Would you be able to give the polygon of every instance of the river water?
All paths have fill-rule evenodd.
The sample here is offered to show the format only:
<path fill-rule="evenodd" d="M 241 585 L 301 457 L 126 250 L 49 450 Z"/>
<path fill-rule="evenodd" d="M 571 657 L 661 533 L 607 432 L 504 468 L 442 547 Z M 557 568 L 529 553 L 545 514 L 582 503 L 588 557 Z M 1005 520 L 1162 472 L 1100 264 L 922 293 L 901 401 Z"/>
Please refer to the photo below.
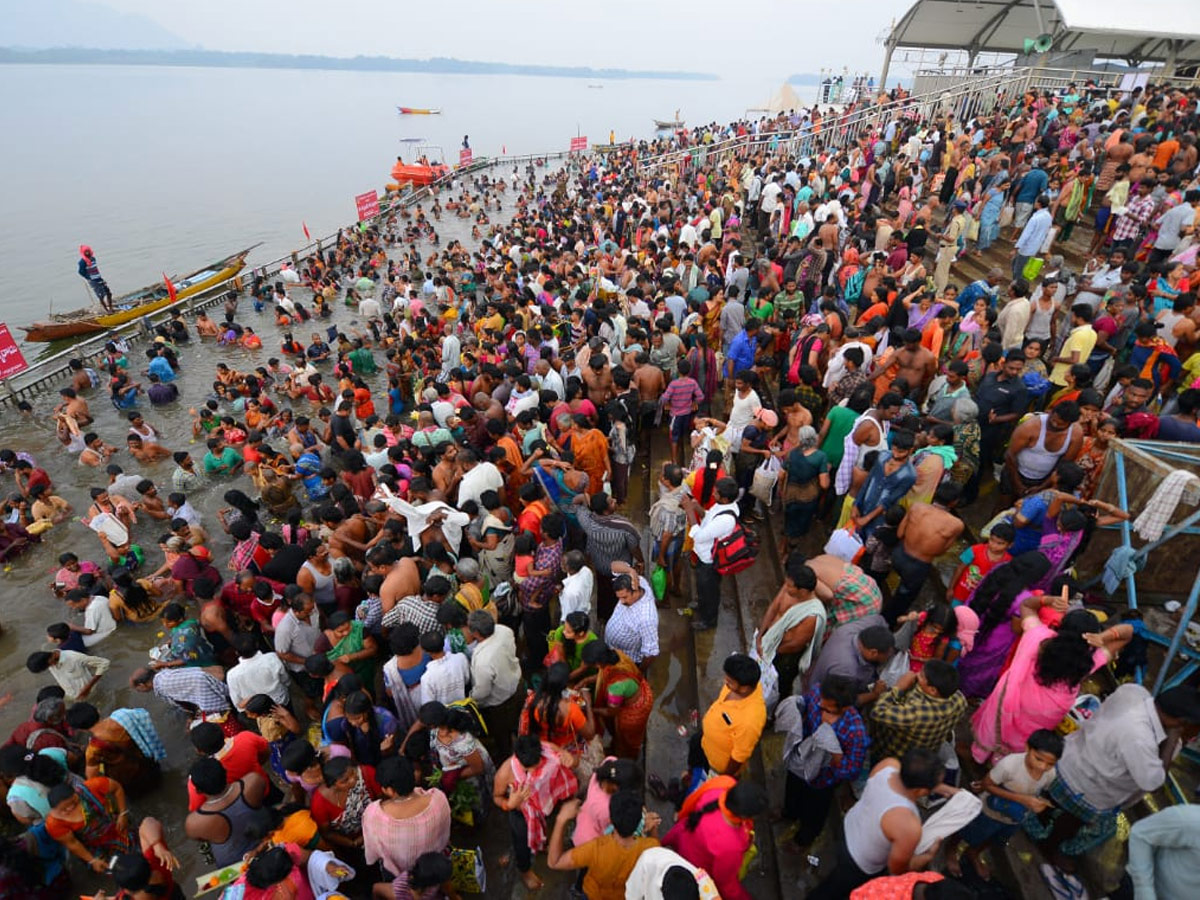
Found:
<path fill-rule="evenodd" d="M 162 273 L 183 274 L 259 241 L 249 263 L 270 261 L 304 245 L 303 222 L 314 237 L 329 235 L 354 218 L 354 195 L 383 186 L 397 154 L 414 155 L 401 138 L 421 138 L 455 163 L 464 134 L 477 157 L 563 150 L 578 132 L 598 143 L 652 135 L 654 119 L 670 119 L 678 107 L 687 122 L 731 121 L 765 100 L 778 85 L 754 81 L 589 80 L 568 78 L 198 68 L 0 65 L 0 134 L 0 171 L 4 172 L 4 220 L 0 227 L 0 319 L 14 327 L 92 301 L 75 268 L 79 243 L 92 245 L 111 289 L 118 295 L 158 280 Z M 439 116 L 398 116 L 396 105 L 443 109 Z"/>

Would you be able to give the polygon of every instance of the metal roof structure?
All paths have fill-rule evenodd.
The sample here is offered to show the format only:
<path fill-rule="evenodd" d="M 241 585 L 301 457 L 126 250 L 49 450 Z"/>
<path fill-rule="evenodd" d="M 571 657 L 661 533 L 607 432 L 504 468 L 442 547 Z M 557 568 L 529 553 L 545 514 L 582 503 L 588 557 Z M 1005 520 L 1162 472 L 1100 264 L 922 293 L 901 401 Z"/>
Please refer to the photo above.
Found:
<path fill-rule="evenodd" d="M 1124 60 L 1133 65 L 1156 61 L 1173 70 L 1178 65 L 1200 63 L 1200 7 L 1174 0 L 944 0 L 917 0 L 896 24 L 885 41 L 889 53 L 897 47 L 965 50 L 973 56 L 981 52 L 1024 53 L 1024 40 L 1045 33 L 1053 36 L 1053 52 L 1094 51 L 1099 58 Z"/>

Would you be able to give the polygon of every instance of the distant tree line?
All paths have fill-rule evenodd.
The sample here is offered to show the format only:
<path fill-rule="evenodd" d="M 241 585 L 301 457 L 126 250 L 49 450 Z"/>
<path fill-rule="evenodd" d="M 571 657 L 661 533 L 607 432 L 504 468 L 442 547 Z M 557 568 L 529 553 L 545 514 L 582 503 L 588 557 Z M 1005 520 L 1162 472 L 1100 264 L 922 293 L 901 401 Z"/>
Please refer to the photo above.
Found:
<path fill-rule="evenodd" d="M 516 64 L 476 61 L 437 57 L 425 60 L 369 56 L 346 58 L 324 56 L 199 50 L 111 50 L 88 48 L 66 47 L 45 49 L 0 48 L 0 64 L 71 64 L 214 67 L 237 68 L 342 70 L 353 71 L 415 72 L 445 74 L 518 75 L 603 79 L 643 79 L 716 80 L 717 76 L 708 73 Z"/>

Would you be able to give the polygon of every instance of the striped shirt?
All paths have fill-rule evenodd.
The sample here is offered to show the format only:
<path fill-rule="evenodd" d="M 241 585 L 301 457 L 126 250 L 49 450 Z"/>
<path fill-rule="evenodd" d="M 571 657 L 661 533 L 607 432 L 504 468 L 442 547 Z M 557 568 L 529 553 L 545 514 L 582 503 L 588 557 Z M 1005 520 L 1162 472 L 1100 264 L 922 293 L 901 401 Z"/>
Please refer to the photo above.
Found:
<path fill-rule="evenodd" d="M 704 396 L 697 382 L 689 376 L 680 376 L 671 381 L 662 395 L 661 400 L 671 416 L 681 416 L 691 414 L 697 405 L 704 400 Z"/>
<path fill-rule="evenodd" d="M 613 562 L 620 561 L 632 564 L 635 552 L 639 547 L 640 542 L 637 531 L 631 524 L 627 527 L 607 524 L 611 517 L 599 517 L 586 506 L 581 506 L 575 509 L 579 524 L 587 535 L 586 550 L 594 568 L 600 577 L 611 577 L 611 567 Z"/>
<path fill-rule="evenodd" d="M 179 667 L 159 670 L 153 677 L 153 691 L 158 696 L 173 703 L 189 703 L 195 706 L 202 712 L 221 712 L 232 708 L 226 684 L 199 667 Z"/>

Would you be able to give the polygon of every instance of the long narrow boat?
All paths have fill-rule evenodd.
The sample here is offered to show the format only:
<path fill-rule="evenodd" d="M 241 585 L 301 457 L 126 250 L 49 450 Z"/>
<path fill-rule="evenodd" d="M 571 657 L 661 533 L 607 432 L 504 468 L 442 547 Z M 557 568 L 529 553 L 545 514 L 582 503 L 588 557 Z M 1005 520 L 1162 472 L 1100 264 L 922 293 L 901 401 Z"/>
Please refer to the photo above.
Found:
<path fill-rule="evenodd" d="M 417 108 L 398 106 L 396 107 L 400 115 L 434 115 L 441 114 L 442 110 L 439 108 Z"/>
<path fill-rule="evenodd" d="M 251 247 L 213 263 L 186 276 L 172 280 L 176 293 L 173 301 L 163 281 L 113 299 L 116 310 L 110 313 L 97 305 L 65 313 L 52 315 L 50 319 L 22 327 L 27 342 L 46 342 L 105 331 L 164 308 L 173 302 L 206 292 L 234 277 L 243 269 Z"/>

